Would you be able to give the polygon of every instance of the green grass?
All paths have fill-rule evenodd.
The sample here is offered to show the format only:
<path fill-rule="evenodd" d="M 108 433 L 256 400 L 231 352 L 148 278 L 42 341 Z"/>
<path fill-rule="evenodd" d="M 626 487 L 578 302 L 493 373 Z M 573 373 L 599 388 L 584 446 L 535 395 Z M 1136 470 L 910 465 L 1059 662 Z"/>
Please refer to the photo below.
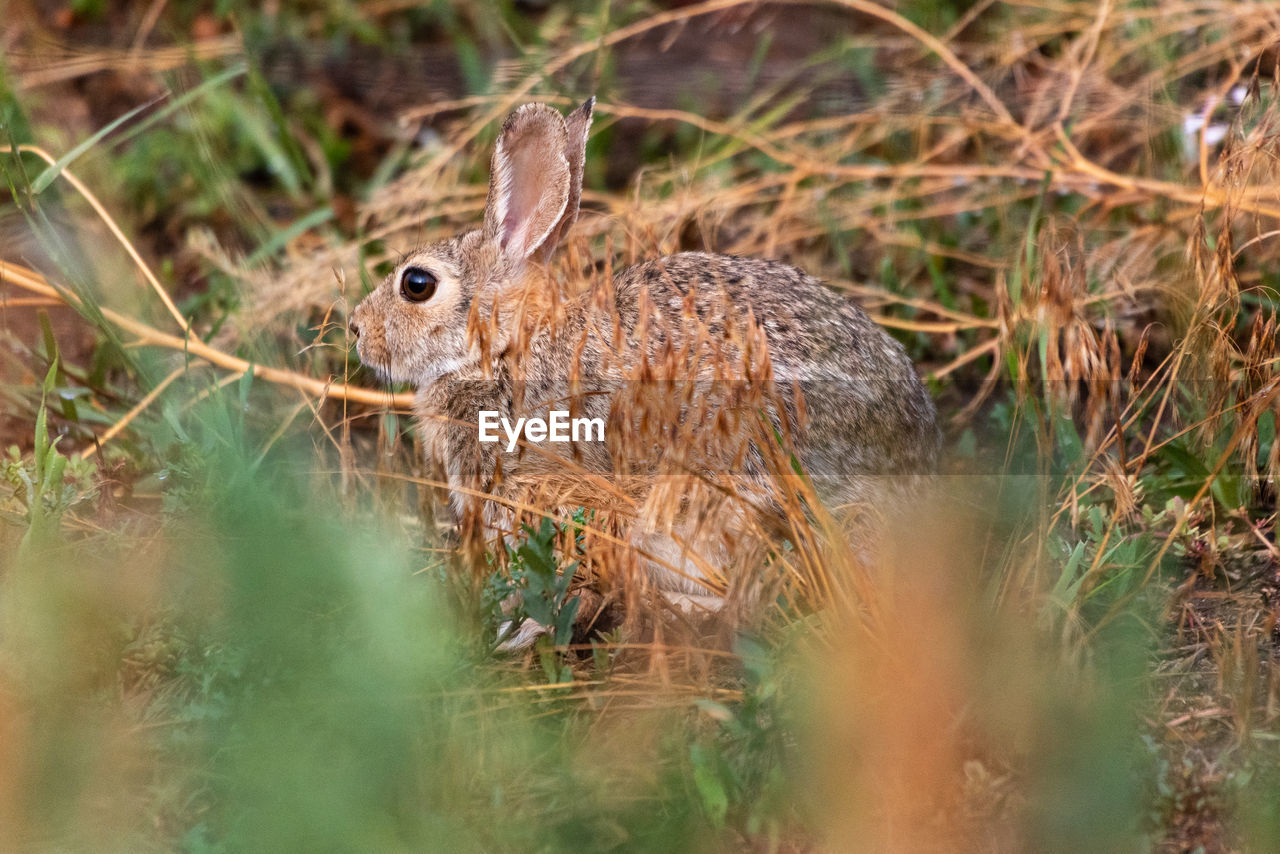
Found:
<path fill-rule="evenodd" d="M 436 572 L 416 574 L 414 538 L 367 513 L 344 512 L 332 482 L 308 469 L 309 450 L 290 441 L 259 458 L 236 395 L 216 394 L 181 418 L 188 439 L 172 452 L 199 463 L 165 472 L 166 509 L 156 520 L 48 540 L 5 559 L 3 636 L 7 697 L 31 714 L 12 721 L 28 762 L 5 772 L 27 782 L 14 837 L 51 850 L 522 850 L 704 850 L 743 844 L 805 845 L 848 808 L 876 809 L 876 795 L 822 790 L 822 776 L 855 773 L 860 751 L 875 756 L 881 732 L 860 730 L 890 712 L 872 662 L 831 664 L 830 637 L 802 624 L 735 642 L 736 661 L 691 691 L 646 679 L 623 649 L 572 657 L 568 671 L 513 668 L 485 640 L 473 608 L 457 605 L 458 588 Z M 1048 650 L 1008 662 L 1017 625 L 984 628 L 958 622 L 976 637 L 946 641 L 994 656 L 969 690 L 976 707 L 960 719 L 982 746 L 965 767 L 978 778 L 1015 762 L 1033 805 L 1021 819 L 1028 839 L 1093 849 L 1139 837 L 1140 800 L 1130 768 L 1142 759 L 1133 710 L 1149 638 L 1121 625 L 1099 643 L 1095 672 L 1063 682 Z M 548 555 L 546 530 L 520 550 L 529 572 Z M 949 744 L 949 722 L 940 719 L 923 744 Z M 865 648 L 857 637 L 845 637 L 850 652 Z M 638 702 L 626 688 L 646 685 Z M 899 769 L 875 770 L 892 782 Z"/>
<path fill-rule="evenodd" d="M 1179 123 L 1205 94 L 1252 81 L 1235 41 L 1263 52 L 1269 34 L 1225 5 L 1160 11 L 1151 4 L 1117 4 L 1062 127 L 1084 158 L 1116 175 L 1189 187 L 1190 198 L 1074 172 L 1050 122 L 1098 7 L 993 5 L 949 45 L 1017 115 L 1029 137 L 1002 126 L 941 61 L 892 27 L 861 16 L 775 79 L 765 73 L 780 32 L 718 20 L 753 86 L 777 87 L 712 114 L 715 76 L 663 83 L 683 121 L 629 115 L 624 44 L 576 59 L 528 98 L 598 93 L 602 105 L 587 172 L 588 206 L 575 251 L 598 266 L 702 244 L 788 258 L 839 285 L 888 321 L 931 379 L 949 434 L 945 495 L 903 542 L 858 613 L 782 607 L 715 637 L 624 623 L 605 637 L 570 639 L 587 599 L 569 577 L 589 560 L 571 531 L 546 522 L 469 566 L 422 511 L 419 465 L 406 419 L 370 407 L 309 404 L 291 390 L 137 342 L 101 314 L 111 308 L 170 332 L 175 327 L 61 172 L 65 166 L 101 197 L 204 342 L 252 362 L 340 380 L 357 369 L 342 332 L 346 310 L 406 248 L 476 222 L 493 128 L 469 125 L 545 62 L 659 12 L 655 4 L 553 4 L 544 12 L 449 3 L 385 14 L 358 3 L 290 4 L 274 19 L 238 4 L 167 3 L 148 45 L 188 45 L 201 16 L 245 40 L 231 55 L 137 73 L 166 97 L 131 116 L 140 94 L 104 70 L 128 105 L 90 122 L 86 83 L 23 86 L 42 67 L 18 50 L 0 67 L 4 261 L 34 268 L 81 299 L 79 316 L 53 303 L 4 308 L 2 398 L 13 447 L 1 462 L 0 609 L 0 851 L 655 850 L 1275 851 L 1280 846 L 1275 615 L 1275 371 L 1275 216 L 1248 207 L 1273 203 L 1275 95 L 1261 66 L 1256 98 L 1213 114 L 1234 123 L 1230 145 L 1209 151 L 1210 173 L 1230 198 L 1200 205 L 1198 169 Z M 457 96 L 494 98 L 394 134 L 362 128 L 333 88 L 313 87 L 315 70 L 284 77 L 272 59 L 297 46 L 354 76 L 359 47 L 374 45 L 381 64 L 444 48 L 457 59 Z M 113 3 L 79 3 L 62 39 L 83 51 L 132 43 Z M 524 657 L 495 652 L 505 597 L 521 588 L 525 614 L 555 630 Z M 1031 168 L 1031 178 L 857 177 L 838 171 L 885 166 Z M 965 3 L 907 2 L 899 13 L 937 36 L 960 19 Z M 92 444 L 176 368 L 187 368 L 114 440 Z M 810 98 L 847 82 L 866 103 Z M 59 167 L 14 147 L 46 148 Z M 463 154 L 430 167 L 450 143 Z"/>

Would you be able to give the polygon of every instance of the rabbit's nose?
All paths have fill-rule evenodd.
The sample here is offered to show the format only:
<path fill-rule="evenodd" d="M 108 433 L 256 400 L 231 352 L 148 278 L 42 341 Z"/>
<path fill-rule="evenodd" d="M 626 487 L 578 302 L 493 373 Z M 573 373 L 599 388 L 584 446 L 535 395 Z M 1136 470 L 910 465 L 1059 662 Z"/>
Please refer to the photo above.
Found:
<path fill-rule="evenodd" d="M 357 322 L 353 319 L 349 321 L 349 329 L 352 337 L 358 338 L 360 333 L 359 326 Z"/>

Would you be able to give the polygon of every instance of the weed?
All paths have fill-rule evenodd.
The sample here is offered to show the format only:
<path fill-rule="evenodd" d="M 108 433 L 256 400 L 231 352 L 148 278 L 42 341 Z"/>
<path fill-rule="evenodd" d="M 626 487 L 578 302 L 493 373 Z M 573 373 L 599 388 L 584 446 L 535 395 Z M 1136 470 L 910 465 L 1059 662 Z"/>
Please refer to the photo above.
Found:
<path fill-rule="evenodd" d="M 8 519 L 20 519 L 26 529 L 19 545 L 19 557 L 48 544 L 58 531 L 64 514 L 74 506 L 92 496 L 96 489 L 96 473 L 93 466 L 78 458 L 68 458 L 59 453 L 57 447 L 60 437 L 50 439 L 47 426 L 47 411 L 43 402 L 36 413 L 34 447 L 30 455 L 24 456 L 16 446 L 11 446 L 0 464 L 0 475 L 14 490 L 11 498 L 0 506 L 0 512 Z M 52 392 L 58 371 L 56 356 L 45 378 L 42 392 L 47 397 Z"/>

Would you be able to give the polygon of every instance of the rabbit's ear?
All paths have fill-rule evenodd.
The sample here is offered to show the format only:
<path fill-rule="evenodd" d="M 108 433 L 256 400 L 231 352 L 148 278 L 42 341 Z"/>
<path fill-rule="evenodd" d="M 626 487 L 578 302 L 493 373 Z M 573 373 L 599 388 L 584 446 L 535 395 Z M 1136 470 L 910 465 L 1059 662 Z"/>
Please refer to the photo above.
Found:
<path fill-rule="evenodd" d="M 565 120 L 554 108 L 541 104 L 530 104 L 521 107 L 509 115 L 502 128 L 493 157 L 483 233 L 512 261 L 523 261 L 546 243 L 560 221 L 570 196 L 570 166 L 565 154 L 568 134 Z"/>
<path fill-rule="evenodd" d="M 564 211 L 554 230 L 542 246 L 541 254 L 545 261 L 554 249 L 565 237 L 577 218 L 583 183 L 583 171 L 586 145 L 596 98 L 592 96 L 566 117 L 567 139 L 565 153 L 570 173 L 568 197 Z"/>

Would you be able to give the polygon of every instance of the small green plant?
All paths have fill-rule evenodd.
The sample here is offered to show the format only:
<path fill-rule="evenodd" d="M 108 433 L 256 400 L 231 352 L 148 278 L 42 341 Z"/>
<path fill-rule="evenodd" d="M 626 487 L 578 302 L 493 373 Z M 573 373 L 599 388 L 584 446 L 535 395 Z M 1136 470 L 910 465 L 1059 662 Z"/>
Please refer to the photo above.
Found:
<path fill-rule="evenodd" d="M 717 723 L 715 738 L 690 744 L 688 757 L 693 787 L 705 817 L 719 830 L 731 822 L 753 836 L 760 835 L 776 839 L 784 824 L 787 782 L 785 771 L 788 748 L 786 729 L 780 713 L 784 669 L 778 666 L 777 650 L 756 639 L 742 635 L 736 645 L 743 664 L 744 681 L 742 701 L 729 705 L 701 697 L 695 702 L 702 713 Z"/>
<path fill-rule="evenodd" d="M 549 629 L 549 635 L 540 640 L 540 658 L 549 679 L 554 683 L 572 681 L 572 675 L 555 650 L 570 642 L 580 601 L 579 596 L 569 596 L 569 589 L 578 565 L 577 560 L 561 569 L 554 547 L 564 527 L 544 517 L 538 529 L 525 525 L 526 540 L 510 552 L 510 567 L 511 591 L 520 593 L 520 602 L 512 618 L 509 629 L 499 641 L 514 635 L 525 619 L 530 619 Z"/>
<path fill-rule="evenodd" d="M 63 515 L 73 506 L 91 495 L 94 489 L 94 466 L 76 457 L 64 457 L 57 451 L 58 437 L 50 440 L 47 430 L 47 409 L 43 400 L 37 413 L 34 435 L 34 447 L 30 456 L 24 456 L 16 446 L 10 446 L 0 465 L 0 477 L 14 489 L 12 497 L 0 503 L 0 510 L 6 518 L 20 520 L 27 528 L 20 545 L 20 554 L 46 540 L 57 528 Z M 44 393 L 46 398 L 52 390 L 57 374 L 56 358 L 44 381 Z"/>

